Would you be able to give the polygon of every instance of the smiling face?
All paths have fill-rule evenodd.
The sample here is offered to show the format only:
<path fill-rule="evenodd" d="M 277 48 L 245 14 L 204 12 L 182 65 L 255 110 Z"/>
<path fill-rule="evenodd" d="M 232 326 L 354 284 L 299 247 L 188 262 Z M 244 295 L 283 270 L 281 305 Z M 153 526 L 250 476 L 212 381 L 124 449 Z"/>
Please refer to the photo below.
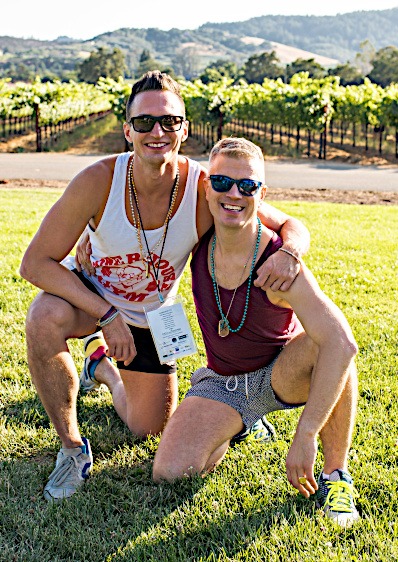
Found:
<path fill-rule="evenodd" d="M 262 197 L 265 193 L 265 187 L 261 188 L 254 196 L 247 196 L 240 193 L 236 184 L 227 192 L 221 193 L 215 192 L 211 186 L 210 179 L 206 179 L 206 197 L 209 204 L 210 211 L 214 218 L 216 226 L 221 226 L 229 228 L 241 228 L 252 221 L 256 221 L 258 206 Z M 257 158 L 245 157 L 232 157 L 219 153 L 211 161 L 209 167 L 209 175 L 224 175 L 237 180 L 244 179 L 250 179 L 264 183 L 264 162 Z"/>
<path fill-rule="evenodd" d="M 127 140 L 134 145 L 135 156 L 151 163 L 163 164 L 171 161 L 177 157 L 181 144 L 188 137 L 188 123 L 184 121 L 180 130 L 173 132 L 165 132 L 157 121 L 154 126 L 151 132 L 145 133 L 136 132 L 131 124 L 127 123 L 124 124 L 124 132 Z M 142 92 L 136 95 L 130 109 L 130 118 L 142 115 L 161 116 L 166 115 L 181 116 L 185 116 L 185 108 L 180 98 L 174 93 L 167 90 L 151 90 Z"/>

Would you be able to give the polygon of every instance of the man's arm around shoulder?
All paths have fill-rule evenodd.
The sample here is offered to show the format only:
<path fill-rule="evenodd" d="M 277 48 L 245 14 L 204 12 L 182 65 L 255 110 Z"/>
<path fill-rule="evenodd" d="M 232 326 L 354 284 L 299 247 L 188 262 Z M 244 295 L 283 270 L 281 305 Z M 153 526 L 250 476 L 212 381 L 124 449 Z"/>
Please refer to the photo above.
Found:
<path fill-rule="evenodd" d="M 300 261 L 303 255 L 308 251 L 310 243 L 310 235 L 308 230 L 300 220 L 294 218 L 266 203 L 262 202 L 258 211 L 258 216 L 263 224 L 281 236 L 283 243 L 282 247 L 284 251 L 273 253 L 258 270 L 258 275 L 254 282 L 255 286 L 261 287 L 265 290 L 270 288 L 275 291 L 280 290 L 284 291 L 288 290 L 300 270 Z"/>

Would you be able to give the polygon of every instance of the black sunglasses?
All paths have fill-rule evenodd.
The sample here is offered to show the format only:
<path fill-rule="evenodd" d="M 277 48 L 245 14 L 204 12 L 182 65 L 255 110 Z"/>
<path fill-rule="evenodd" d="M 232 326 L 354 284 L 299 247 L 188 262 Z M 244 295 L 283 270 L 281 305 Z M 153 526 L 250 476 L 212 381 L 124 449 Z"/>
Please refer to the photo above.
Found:
<path fill-rule="evenodd" d="M 152 130 L 155 125 L 155 123 L 159 123 L 161 127 L 164 132 L 175 132 L 180 130 L 185 119 L 181 116 L 165 115 L 157 117 L 150 115 L 141 115 L 136 117 L 132 117 L 129 122 L 133 127 L 136 132 L 145 133 L 152 131 Z"/>
<path fill-rule="evenodd" d="M 243 179 L 237 180 L 224 175 L 210 175 L 210 179 L 213 190 L 220 193 L 227 192 L 236 184 L 238 189 L 241 194 L 247 196 L 251 196 L 255 195 L 262 186 L 262 182 L 249 179 Z"/>

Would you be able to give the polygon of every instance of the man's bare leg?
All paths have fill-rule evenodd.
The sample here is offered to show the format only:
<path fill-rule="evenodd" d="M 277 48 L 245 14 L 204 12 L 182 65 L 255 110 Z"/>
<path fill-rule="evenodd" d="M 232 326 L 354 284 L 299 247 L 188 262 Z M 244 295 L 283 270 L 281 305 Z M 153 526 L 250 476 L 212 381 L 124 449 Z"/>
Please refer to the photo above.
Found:
<path fill-rule="evenodd" d="M 149 434 L 156 434 L 160 432 L 174 411 L 177 405 L 178 393 L 177 376 L 154 373 L 148 373 L 118 369 L 113 363 L 103 358 L 95 367 L 94 373 L 95 381 L 106 385 L 111 392 L 114 406 L 119 416 L 134 434 L 143 437 Z M 99 345 L 106 345 L 102 338 L 93 340 Z M 88 351 L 91 344 L 89 342 Z"/>
<path fill-rule="evenodd" d="M 133 434 L 142 437 L 149 435 L 155 435 L 161 432 L 169 419 L 177 407 L 178 393 L 178 385 L 176 373 L 168 375 L 166 374 L 146 373 L 134 371 L 120 370 L 120 374 L 123 382 L 126 398 L 126 423 Z"/>
<path fill-rule="evenodd" d="M 124 423 L 128 426 L 127 417 L 127 412 L 126 393 L 120 373 L 116 366 L 104 357 L 95 368 L 94 376 L 96 381 L 107 386 L 112 395 L 112 399 L 115 410 Z"/>
<path fill-rule="evenodd" d="M 284 349 L 280 355 L 274 367 L 272 375 L 272 385 L 275 392 L 282 401 L 292 404 L 306 402 L 310 388 L 313 383 L 312 376 L 313 369 L 316 364 L 318 353 L 317 347 L 306 334 L 302 333 L 291 341 Z M 320 433 L 325 459 L 325 472 L 338 468 L 347 469 L 347 461 L 352 435 L 356 409 L 357 391 L 356 372 L 353 360 L 349 366 L 347 379 L 340 395 L 326 423 Z"/>
<path fill-rule="evenodd" d="M 115 409 L 122 421 L 127 425 L 134 435 L 142 437 L 151 434 L 158 434 L 163 428 L 177 406 L 178 392 L 177 374 L 171 375 L 133 371 L 123 369 L 119 371 L 115 365 L 106 359 L 102 359 L 95 368 L 94 375 L 96 381 L 107 386 L 111 393 Z"/>
<path fill-rule="evenodd" d="M 348 467 L 347 460 L 352 438 L 356 413 L 358 390 L 358 384 L 355 364 L 352 362 L 347 382 L 338 402 L 327 422 L 319 434 L 322 442 L 324 457 L 324 473 L 329 474 L 337 468 L 347 471 Z"/>
<path fill-rule="evenodd" d="M 183 400 L 169 421 L 164 431 L 154 460 L 153 477 L 156 482 L 164 480 L 171 482 L 186 475 L 203 474 L 210 471 L 221 462 L 228 448 L 230 438 L 242 430 L 243 426 L 240 414 L 229 405 L 210 399 L 198 397 L 188 397 Z"/>
<path fill-rule="evenodd" d="M 297 431 L 286 461 L 287 474 L 290 481 L 306 496 L 316 493 L 317 506 L 322 509 L 326 516 L 342 527 L 349 527 L 358 519 L 359 515 L 354 503 L 353 481 L 348 471 L 348 457 L 352 436 L 356 411 L 357 395 L 357 379 L 354 361 L 352 359 L 342 373 L 343 384 L 334 406 L 319 434 L 323 446 L 324 460 L 324 467 L 317 483 L 314 479 L 313 468 L 317 446 L 311 435 L 306 439 L 299 439 L 297 445 L 296 440 L 299 429 Z M 310 387 L 316 384 L 314 375 L 306 374 L 306 356 L 310 363 L 316 366 L 318 351 L 306 335 L 302 335 L 287 345 L 276 364 L 272 374 L 272 382 L 274 389 L 283 401 L 291 403 L 303 401 L 302 391 L 310 382 Z M 291 384 L 281 385 L 283 373 L 296 373 L 295 375 L 287 377 Z M 322 384 L 328 384 L 326 379 Z M 297 391 L 293 391 L 296 385 Z"/>
<path fill-rule="evenodd" d="M 79 388 L 79 381 L 76 369 L 66 343 L 68 338 L 81 336 L 88 331 L 93 330 L 94 320 L 83 312 L 78 310 L 62 299 L 45 293 L 40 293 L 32 304 L 28 313 L 26 324 L 26 334 L 29 366 L 33 382 L 40 398 L 65 448 L 77 447 L 83 443 L 78 427 L 76 409 L 76 400 Z"/>
<path fill-rule="evenodd" d="M 312 383 L 312 372 L 317 360 L 318 348 L 306 334 L 302 333 L 291 341 L 283 350 L 274 367 L 272 375 L 272 386 L 278 397 L 285 402 L 292 404 L 305 402 Z M 357 392 L 357 382 L 355 365 L 353 360 L 348 369 L 348 376 L 342 391 L 326 423 L 320 433 L 323 448 L 325 465 L 324 472 L 328 473 L 336 468 L 347 469 L 348 454 L 351 442 L 356 410 Z"/>

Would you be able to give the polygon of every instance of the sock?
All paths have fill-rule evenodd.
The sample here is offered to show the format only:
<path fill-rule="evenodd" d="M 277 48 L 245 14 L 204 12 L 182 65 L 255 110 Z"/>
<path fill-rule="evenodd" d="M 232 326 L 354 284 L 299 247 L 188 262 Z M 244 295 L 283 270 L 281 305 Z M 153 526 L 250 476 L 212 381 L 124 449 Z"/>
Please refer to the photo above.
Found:
<path fill-rule="evenodd" d="M 331 474 L 326 474 L 323 472 L 322 471 L 323 478 L 332 481 L 338 481 L 340 478 L 340 473 L 345 473 L 347 472 L 340 468 L 336 469 L 334 469 Z"/>
<path fill-rule="evenodd" d="M 94 373 L 97 366 L 103 357 L 107 357 L 106 354 L 106 344 L 105 340 L 99 337 L 96 337 L 89 341 L 85 350 L 85 357 L 89 359 L 86 368 L 89 375 L 92 379 L 96 379 Z"/>
<path fill-rule="evenodd" d="M 87 346 L 85 350 L 85 358 L 90 357 L 91 360 L 97 360 L 103 357 L 106 353 L 106 344 L 104 340 L 100 338 L 96 338 L 91 341 Z"/>

